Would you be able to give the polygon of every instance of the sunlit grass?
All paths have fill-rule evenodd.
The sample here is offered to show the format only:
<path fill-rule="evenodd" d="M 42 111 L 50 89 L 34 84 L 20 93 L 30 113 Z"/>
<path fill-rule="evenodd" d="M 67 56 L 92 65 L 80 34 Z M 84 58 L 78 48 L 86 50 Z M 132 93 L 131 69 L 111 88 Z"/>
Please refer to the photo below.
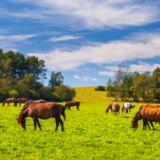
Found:
<path fill-rule="evenodd" d="M 0 159 L 26 159 L 30 160 L 41 159 L 53 159 L 57 160 L 86 159 L 104 160 L 109 159 L 124 159 L 128 160 L 137 159 L 148 159 L 152 160 L 155 159 L 160 160 L 160 153 L 159 149 L 160 143 L 159 136 L 160 138 L 160 126 L 156 124 L 156 131 L 142 130 L 142 123 L 140 122 L 137 130 L 133 131 L 131 127 L 131 122 L 132 118 L 138 109 L 141 104 L 136 104 L 136 108 L 128 115 L 122 114 L 115 116 L 110 113 L 106 114 L 104 111 L 109 102 L 107 103 L 102 102 L 100 103 L 82 103 L 79 112 L 74 108 L 70 111 L 67 110 L 67 119 L 65 122 L 65 133 L 61 132 L 60 127 L 57 133 L 54 131 L 55 123 L 53 119 L 45 120 L 40 120 L 42 127 L 42 131 L 38 130 L 34 132 L 33 122 L 31 118 L 27 118 L 27 129 L 25 132 L 17 123 L 17 117 L 21 108 L 22 107 L 14 108 L 13 106 L 7 107 L 9 106 L 3 107 L 0 104 Z"/>

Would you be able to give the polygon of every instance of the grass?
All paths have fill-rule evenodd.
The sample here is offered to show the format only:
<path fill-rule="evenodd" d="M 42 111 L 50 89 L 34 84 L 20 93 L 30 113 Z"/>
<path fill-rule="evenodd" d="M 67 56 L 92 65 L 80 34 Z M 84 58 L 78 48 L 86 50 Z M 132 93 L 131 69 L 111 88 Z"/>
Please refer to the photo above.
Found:
<path fill-rule="evenodd" d="M 93 90 L 97 87 L 93 86 L 91 87 L 77 87 L 75 88 L 77 93 L 76 96 L 76 98 L 74 99 L 81 101 L 79 102 L 88 103 L 94 103 L 109 102 L 113 100 L 112 96 L 111 98 L 107 97 L 106 99 L 107 92 L 106 94 L 106 91 L 97 91 Z"/>
<path fill-rule="evenodd" d="M 135 159 L 144 160 L 160 160 L 160 153 L 159 149 L 160 143 L 160 126 L 157 124 L 154 126 L 158 129 L 155 131 L 142 130 L 142 122 L 140 122 L 137 130 L 133 131 L 131 128 L 131 122 L 132 118 L 138 109 L 141 104 L 136 104 L 136 108 L 128 115 L 122 114 L 115 116 L 110 113 L 106 114 L 104 111 L 106 107 L 109 103 L 109 99 L 98 103 L 94 103 L 87 101 L 92 97 L 87 98 L 86 102 L 81 104 L 80 112 L 74 108 L 70 111 L 67 110 L 67 119 L 65 122 L 65 133 L 61 132 L 60 127 L 58 132 L 54 132 L 55 124 L 54 119 L 44 120 L 39 120 L 42 125 L 42 131 L 38 130 L 34 132 L 33 122 L 31 118 L 27 118 L 27 130 L 25 131 L 18 125 L 16 120 L 19 113 L 21 107 L 14 108 L 13 106 L 8 106 L 4 107 L 0 106 L 0 159 L 7 160 L 17 159 L 30 160 L 48 160 L 52 159 L 59 160 L 105 160 L 109 159 L 118 160 L 137 160 Z"/>

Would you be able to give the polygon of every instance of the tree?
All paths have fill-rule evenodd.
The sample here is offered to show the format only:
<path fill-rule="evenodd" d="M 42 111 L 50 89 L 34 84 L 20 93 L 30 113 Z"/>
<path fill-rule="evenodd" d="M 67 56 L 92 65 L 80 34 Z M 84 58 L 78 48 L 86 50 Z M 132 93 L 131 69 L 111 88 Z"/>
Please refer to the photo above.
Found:
<path fill-rule="evenodd" d="M 63 100 L 66 101 L 71 100 L 75 97 L 76 93 L 75 89 L 68 86 L 61 84 L 63 85 L 56 86 L 55 88 L 55 92 L 53 92 Z"/>
<path fill-rule="evenodd" d="M 53 89 L 54 88 L 57 86 L 61 85 L 62 83 L 63 85 L 63 80 L 64 78 L 61 72 L 58 72 L 52 71 L 50 80 L 49 81 L 49 87 Z"/>
<path fill-rule="evenodd" d="M 32 56 L 30 56 L 26 58 L 26 72 L 24 72 L 28 74 L 31 73 L 34 75 L 35 79 L 40 80 L 41 78 L 45 78 L 45 71 L 46 73 L 45 65 L 43 60 L 39 60 L 38 57 Z"/>
<path fill-rule="evenodd" d="M 95 91 L 105 91 L 106 90 L 104 86 L 97 86 L 95 89 Z"/>

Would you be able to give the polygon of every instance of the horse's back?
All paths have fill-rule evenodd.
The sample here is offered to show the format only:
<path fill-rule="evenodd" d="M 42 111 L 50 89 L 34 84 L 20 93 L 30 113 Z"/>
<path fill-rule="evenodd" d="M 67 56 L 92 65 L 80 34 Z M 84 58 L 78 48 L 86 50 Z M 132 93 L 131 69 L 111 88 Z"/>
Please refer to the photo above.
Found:
<path fill-rule="evenodd" d="M 155 121 L 159 121 L 160 119 L 160 107 L 155 106 L 151 105 L 145 105 L 140 111 L 141 114 L 143 118 L 147 119 L 148 120 Z"/>
<path fill-rule="evenodd" d="M 125 102 L 124 105 L 125 108 L 130 108 L 131 106 L 132 105 L 128 102 Z"/>
<path fill-rule="evenodd" d="M 53 102 L 48 102 L 44 103 L 32 103 L 29 111 L 29 115 L 32 117 L 36 115 L 38 117 L 42 119 L 47 119 L 52 117 L 56 117 L 54 116 L 61 114 L 62 110 L 62 107 L 64 107 L 60 104 Z"/>

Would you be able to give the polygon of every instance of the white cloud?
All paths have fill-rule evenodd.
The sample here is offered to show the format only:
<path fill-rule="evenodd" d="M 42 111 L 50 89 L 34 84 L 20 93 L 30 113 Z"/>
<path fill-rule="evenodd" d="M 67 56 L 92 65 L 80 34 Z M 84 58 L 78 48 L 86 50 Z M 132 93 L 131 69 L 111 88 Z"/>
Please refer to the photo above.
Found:
<path fill-rule="evenodd" d="M 113 71 L 100 71 L 99 70 L 98 75 L 102 76 L 113 77 L 115 76 L 115 72 Z"/>
<path fill-rule="evenodd" d="M 80 36 L 68 35 L 63 35 L 65 36 L 56 37 L 52 37 L 48 40 L 51 42 L 57 42 L 66 41 L 80 39 L 81 37 Z"/>
<path fill-rule="evenodd" d="M 160 67 L 160 63 L 155 63 L 151 64 L 143 62 L 141 62 L 137 64 L 133 64 L 129 65 L 129 69 L 133 74 L 133 72 L 137 72 L 142 73 L 146 72 L 150 71 L 148 72 L 152 72 L 158 67 Z M 113 66 L 108 66 L 104 67 L 108 70 L 99 71 L 98 74 L 98 75 L 108 77 L 113 77 L 115 76 L 117 71 L 119 68 L 119 67 L 115 65 Z"/>
<path fill-rule="evenodd" d="M 18 35 L 0 35 L 0 41 L 1 41 L 5 42 L 3 41 L 8 42 L 14 42 L 17 41 L 15 42 L 26 40 L 34 37 L 36 36 L 32 34 L 24 35 L 20 35 L 22 34 Z"/>
<path fill-rule="evenodd" d="M 159 33 L 155 33 L 150 36 L 144 41 L 143 42 L 137 38 L 138 39 L 131 40 L 127 39 L 129 40 L 114 41 L 112 42 L 93 45 L 88 46 L 84 46 L 79 49 L 71 51 L 66 51 L 58 49 L 56 49 L 50 52 L 46 53 L 31 53 L 28 55 L 35 55 L 39 57 L 41 59 L 45 60 L 47 67 L 51 69 L 68 70 L 73 69 L 87 63 L 101 64 L 106 63 L 120 62 L 137 59 L 154 58 L 152 57 L 160 56 L 160 35 Z"/>
<path fill-rule="evenodd" d="M 135 65 L 137 64 L 130 65 L 130 68 L 132 72 L 136 71 L 140 73 L 147 72 L 147 71 L 152 72 L 154 70 L 158 67 L 160 67 L 160 62 L 159 64 L 157 63 L 153 64 L 141 63 L 139 64 Z"/>
<path fill-rule="evenodd" d="M 74 75 L 73 78 L 79 81 L 87 82 L 91 81 L 94 82 L 98 80 L 95 78 L 90 77 L 86 76 L 82 76 Z"/>
<path fill-rule="evenodd" d="M 154 22 L 159 21 L 160 12 L 159 9 L 159 2 L 157 1 L 153 2 L 147 1 L 143 2 L 143 1 L 121 0 L 87 0 L 89 1 L 83 0 L 67 0 L 63 1 L 59 0 L 41 0 L 37 1 L 29 0 L 16 0 L 16 2 L 30 3 L 40 7 L 39 12 L 35 12 L 36 14 L 37 15 L 33 14 L 33 18 L 36 17 L 41 18 L 44 20 L 43 16 L 47 18 L 50 17 L 56 18 L 57 16 L 57 22 L 60 17 L 60 21 L 65 20 L 67 16 L 68 18 L 67 23 L 71 23 L 73 22 L 77 24 L 76 26 L 80 26 L 80 23 L 86 27 L 89 28 L 101 28 L 105 27 L 118 28 L 129 26 L 140 26 Z M 31 12 L 26 11 L 28 12 L 23 11 L 25 12 L 15 14 L 17 13 L 11 14 L 14 16 L 28 18 L 32 18 Z M 53 23 L 52 19 L 51 21 L 50 19 L 50 23 Z"/>

